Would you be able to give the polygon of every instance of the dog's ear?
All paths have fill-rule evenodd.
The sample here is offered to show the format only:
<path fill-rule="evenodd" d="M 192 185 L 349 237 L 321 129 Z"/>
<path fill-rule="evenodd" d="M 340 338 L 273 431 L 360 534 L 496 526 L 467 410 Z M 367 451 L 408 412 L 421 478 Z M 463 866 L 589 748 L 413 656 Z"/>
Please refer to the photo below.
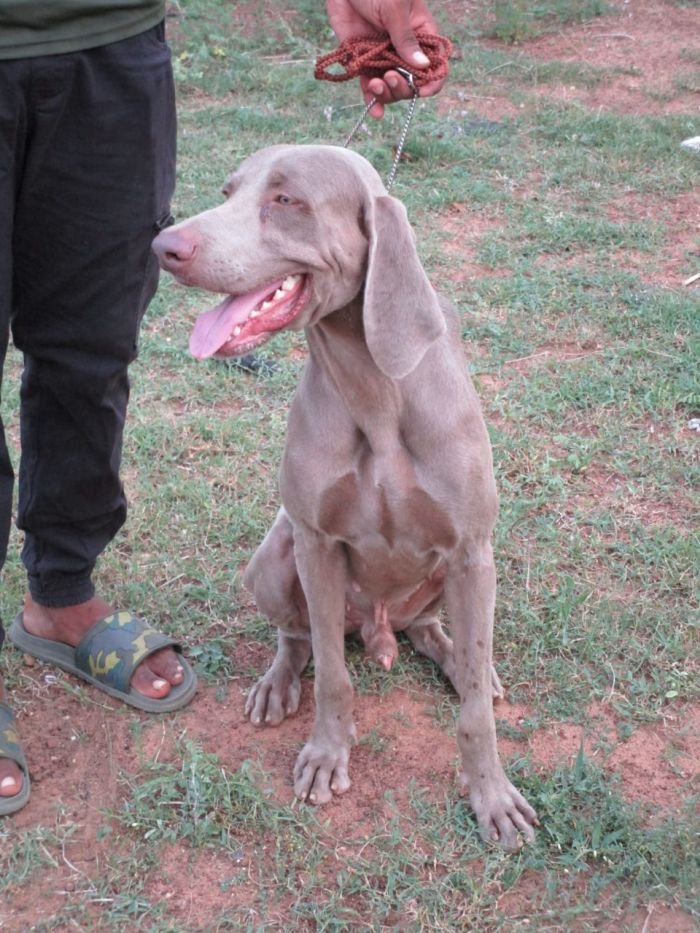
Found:
<path fill-rule="evenodd" d="M 365 215 L 369 238 L 369 249 L 364 298 L 364 325 L 367 344 L 375 363 L 388 377 L 401 379 L 416 367 L 431 344 L 444 333 L 446 325 L 437 297 L 421 265 L 416 249 L 414 235 L 402 203 L 389 195 L 372 198 Z"/>

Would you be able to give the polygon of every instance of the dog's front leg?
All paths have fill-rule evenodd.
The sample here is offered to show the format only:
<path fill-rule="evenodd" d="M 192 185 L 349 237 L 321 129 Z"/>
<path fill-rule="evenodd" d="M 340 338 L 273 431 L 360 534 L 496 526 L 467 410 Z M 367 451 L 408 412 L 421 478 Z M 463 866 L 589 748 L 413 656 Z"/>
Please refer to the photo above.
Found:
<path fill-rule="evenodd" d="M 462 757 L 463 772 L 461 776 L 462 788 L 468 791 L 482 837 L 487 841 L 498 841 L 507 849 L 516 849 L 520 844 L 520 833 L 528 842 L 534 838 L 533 825 L 537 824 L 536 812 L 506 778 L 498 756 L 492 700 L 492 644 L 496 578 L 492 548 L 488 541 L 474 546 L 451 563 L 445 584 L 445 592 L 454 645 L 457 684 L 461 702 L 457 735 Z"/>
<path fill-rule="evenodd" d="M 314 689 L 316 712 L 312 735 L 300 753 L 294 768 L 294 789 L 297 796 L 311 803 L 322 804 L 349 789 L 348 763 L 351 743 L 355 736 L 352 714 L 352 686 L 344 661 L 344 627 L 347 578 L 347 562 L 343 547 L 308 528 L 295 527 L 295 551 L 299 575 L 308 605 L 315 672 Z"/>

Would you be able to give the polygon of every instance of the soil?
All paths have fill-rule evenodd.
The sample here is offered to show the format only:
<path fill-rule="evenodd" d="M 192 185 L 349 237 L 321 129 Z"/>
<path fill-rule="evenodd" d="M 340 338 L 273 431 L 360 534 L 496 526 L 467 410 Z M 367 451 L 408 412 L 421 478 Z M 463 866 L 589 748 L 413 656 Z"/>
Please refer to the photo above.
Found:
<path fill-rule="evenodd" d="M 138 772 L 140 760 L 172 761 L 175 736 L 194 739 L 203 750 L 217 755 L 223 767 L 234 772 L 246 759 L 258 763 L 273 783 L 267 788 L 279 803 L 292 802 L 291 772 L 298 749 L 309 733 L 313 719 L 312 680 L 305 680 L 300 712 L 276 729 L 254 729 L 242 714 L 248 681 L 231 684 L 223 701 L 215 687 L 204 686 L 189 708 L 174 719 L 147 720 L 90 690 L 91 703 L 80 702 L 80 716 L 75 715 L 76 702 L 54 674 L 39 668 L 30 668 L 26 699 L 21 708 L 25 749 L 31 764 L 33 791 L 31 803 L 14 818 L 18 829 L 60 822 L 74 826 L 63 847 L 63 863 L 52 873 L 51 886 L 44 886 L 39 906 L 29 885 L 13 893 L 4 929 L 22 930 L 64 906 L 68 898 L 89 893 L 89 880 L 101 874 L 111 855 L 111 838 L 100 834 L 125 793 L 124 776 Z M 378 817 L 392 815 L 383 793 L 389 788 L 399 809 L 408 801 L 410 785 L 427 791 L 454 786 L 459 763 L 455 742 L 437 722 L 435 696 L 396 688 L 381 696 L 361 694 L 356 697 L 355 718 L 360 742 L 352 751 L 352 790 L 324 809 L 328 845 L 337 855 L 370 837 Z M 612 708 L 603 703 L 589 710 L 586 728 L 570 723 L 553 723 L 521 740 L 501 738 L 498 746 L 504 759 L 530 751 L 533 766 L 546 773 L 559 764 L 572 764 L 582 743 L 587 757 L 620 775 L 622 795 L 630 801 L 646 803 L 668 815 L 692 794 L 691 779 L 700 756 L 700 710 L 668 708 L 662 722 L 638 728 L 626 742 L 618 742 Z M 163 848 L 145 894 L 151 901 L 168 900 L 183 929 L 206 930 L 214 917 L 253 901 L 246 874 L 254 859 L 253 845 L 234 854 L 167 843 Z M 686 914 L 657 904 L 646 919 L 649 932 L 678 933 L 693 929 Z M 496 704 L 496 717 L 519 731 L 533 715 L 527 707 L 504 702 Z M 527 910 L 527 882 L 503 897 L 500 907 L 516 916 Z M 263 669 L 270 656 L 258 647 L 244 652 Z"/>
<path fill-rule="evenodd" d="M 217 755 L 225 767 L 235 770 L 246 758 L 258 761 L 275 782 L 272 793 L 281 801 L 292 801 L 291 771 L 298 748 L 310 731 L 313 714 L 312 683 L 306 679 L 300 713 L 275 730 L 255 729 L 243 717 L 244 696 L 253 679 L 232 681 L 222 701 L 216 688 L 204 686 L 189 708 L 169 721 L 148 721 L 86 687 L 89 703 L 75 698 L 64 686 L 71 682 L 38 665 L 26 667 L 11 700 L 18 714 L 33 781 L 32 802 L 14 818 L 16 827 L 55 826 L 58 816 L 76 827 L 65 843 L 63 863 L 54 869 L 51 888 L 44 887 L 40 904 L 30 886 L 18 890 L 3 910 L 3 928 L 23 931 L 64 906 L 70 894 L 79 894 L 109 859 L 110 842 L 97 831 L 108 822 L 105 812 L 118 807 L 124 791 L 119 775 L 137 771 L 140 754 L 167 756 L 175 729 Z M 547 87 L 547 94 L 588 107 L 619 113 L 699 113 L 699 94 L 673 86 L 675 76 L 689 70 L 687 53 L 700 31 L 700 7 L 653 0 L 615 0 L 612 14 L 595 21 L 565 28 L 520 45 L 530 56 L 618 69 L 601 87 Z M 406 797 L 410 780 L 425 788 L 451 786 L 458 766 L 455 741 L 435 722 L 435 697 L 393 689 L 382 696 L 360 695 L 355 699 L 358 736 L 382 735 L 380 751 L 363 741 L 352 752 L 352 791 L 326 809 L 329 837 L 335 847 L 364 836 L 384 803 L 383 792 L 390 787 L 399 803 Z M 700 710 L 669 706 L 661 722 L 639 727 L 627 741 L 620 741 L 611 704 L 590 708 L 588 729 L 564 721 L 530 733 L 525 741 L 499 740 L 502 757 L 529 750 L 536 766 L 545 769 L 574 759 L 582 740 L 590 756 L 618 774 L 624 797 L 665 809 L 678 807 L 691 793 L 690 780 L 700 758 Z M 219 884 L 235 872 L 230 859 L 221 854 L 168 844 L 162 851 L 159 872 L 147 896 L 171 900 L 182 929 L 201 929 L 245 892 L 245 886 Z M 656 285 L 677 287 L 699 267 L 688 266 L 688 250 L 700 224 L 700 193 L 664 202 L 644 199 L 630 192 L 623 201 L 609 205 L 609 218 L 661 216 L 666 229 L 666 246 L 654 261 L 626 255 L 628 266 Z M 693 928 L 688 916 L 663 905 L 639 919 L 639 929 L 669 933 Z M 469 110 L 494 121 L 514 111 L 508 98 L 468 99 Z M 527 915 L 527 881 L 500 902 L 514 916 Z M 515 726 L 530 716 L 528 709 L 504 701 L 497 706 L 497 717 Z M 265 648 L 240 644 L 248 667 L 264 671 L 270 654 Z M 484 273 L 470 259 L 470 242 L 461 242 L 466 254 L 461 273 L 467 278 Z M 440 108 L 463 107 L 447 87 L 440 98 Z M 239 864 L 244 871 L 249 854 L 242 851 Z M 483 230 L 474 229 L 474 245 Z"/>

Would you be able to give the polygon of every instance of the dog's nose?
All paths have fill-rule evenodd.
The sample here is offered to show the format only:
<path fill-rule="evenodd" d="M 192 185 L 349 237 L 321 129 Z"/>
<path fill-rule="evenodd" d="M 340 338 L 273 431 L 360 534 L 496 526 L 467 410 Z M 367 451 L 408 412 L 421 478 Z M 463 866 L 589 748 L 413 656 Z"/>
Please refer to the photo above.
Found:
<path fill-rule="evenodd" d="M 194 235 L 183 230 L 179 231 L 175 229 L 165 229 L 159 233 L 153 242 L 152 247 L 163 269 L 172 272 L 178 272 L 192 263 L 197 251 L 197 240 Z"/>

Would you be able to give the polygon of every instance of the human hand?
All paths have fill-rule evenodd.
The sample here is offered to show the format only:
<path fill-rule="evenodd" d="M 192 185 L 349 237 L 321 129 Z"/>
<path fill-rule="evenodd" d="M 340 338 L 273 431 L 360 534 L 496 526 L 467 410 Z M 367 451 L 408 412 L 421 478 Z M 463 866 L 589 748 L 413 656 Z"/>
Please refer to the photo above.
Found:
<path fill-rule="evenodd" d="M 415 34 L 420 31 L 437 35 L 437 26 L 423 0 L 325 0 L 330 24 L 340 42 L 356 36 L 375 36 L 379 33 L 388 34 L 396 51 L 406 63 L 407 71 L 419 71 L 430 64 L 429 59 L 421 50 Z M 368 103 L 374 97 L 376 102 L 369 112 L 373 117 L 382 118 L 386 104 L 412 97 L 414 93 L 408 82 L 398 71 L 388 70 L 382 78 L 359 77 L 364 100 Z M 430 96 L 438 93 L 444 83 L 444 78 L 421 85 L 420 96 Z"/>

